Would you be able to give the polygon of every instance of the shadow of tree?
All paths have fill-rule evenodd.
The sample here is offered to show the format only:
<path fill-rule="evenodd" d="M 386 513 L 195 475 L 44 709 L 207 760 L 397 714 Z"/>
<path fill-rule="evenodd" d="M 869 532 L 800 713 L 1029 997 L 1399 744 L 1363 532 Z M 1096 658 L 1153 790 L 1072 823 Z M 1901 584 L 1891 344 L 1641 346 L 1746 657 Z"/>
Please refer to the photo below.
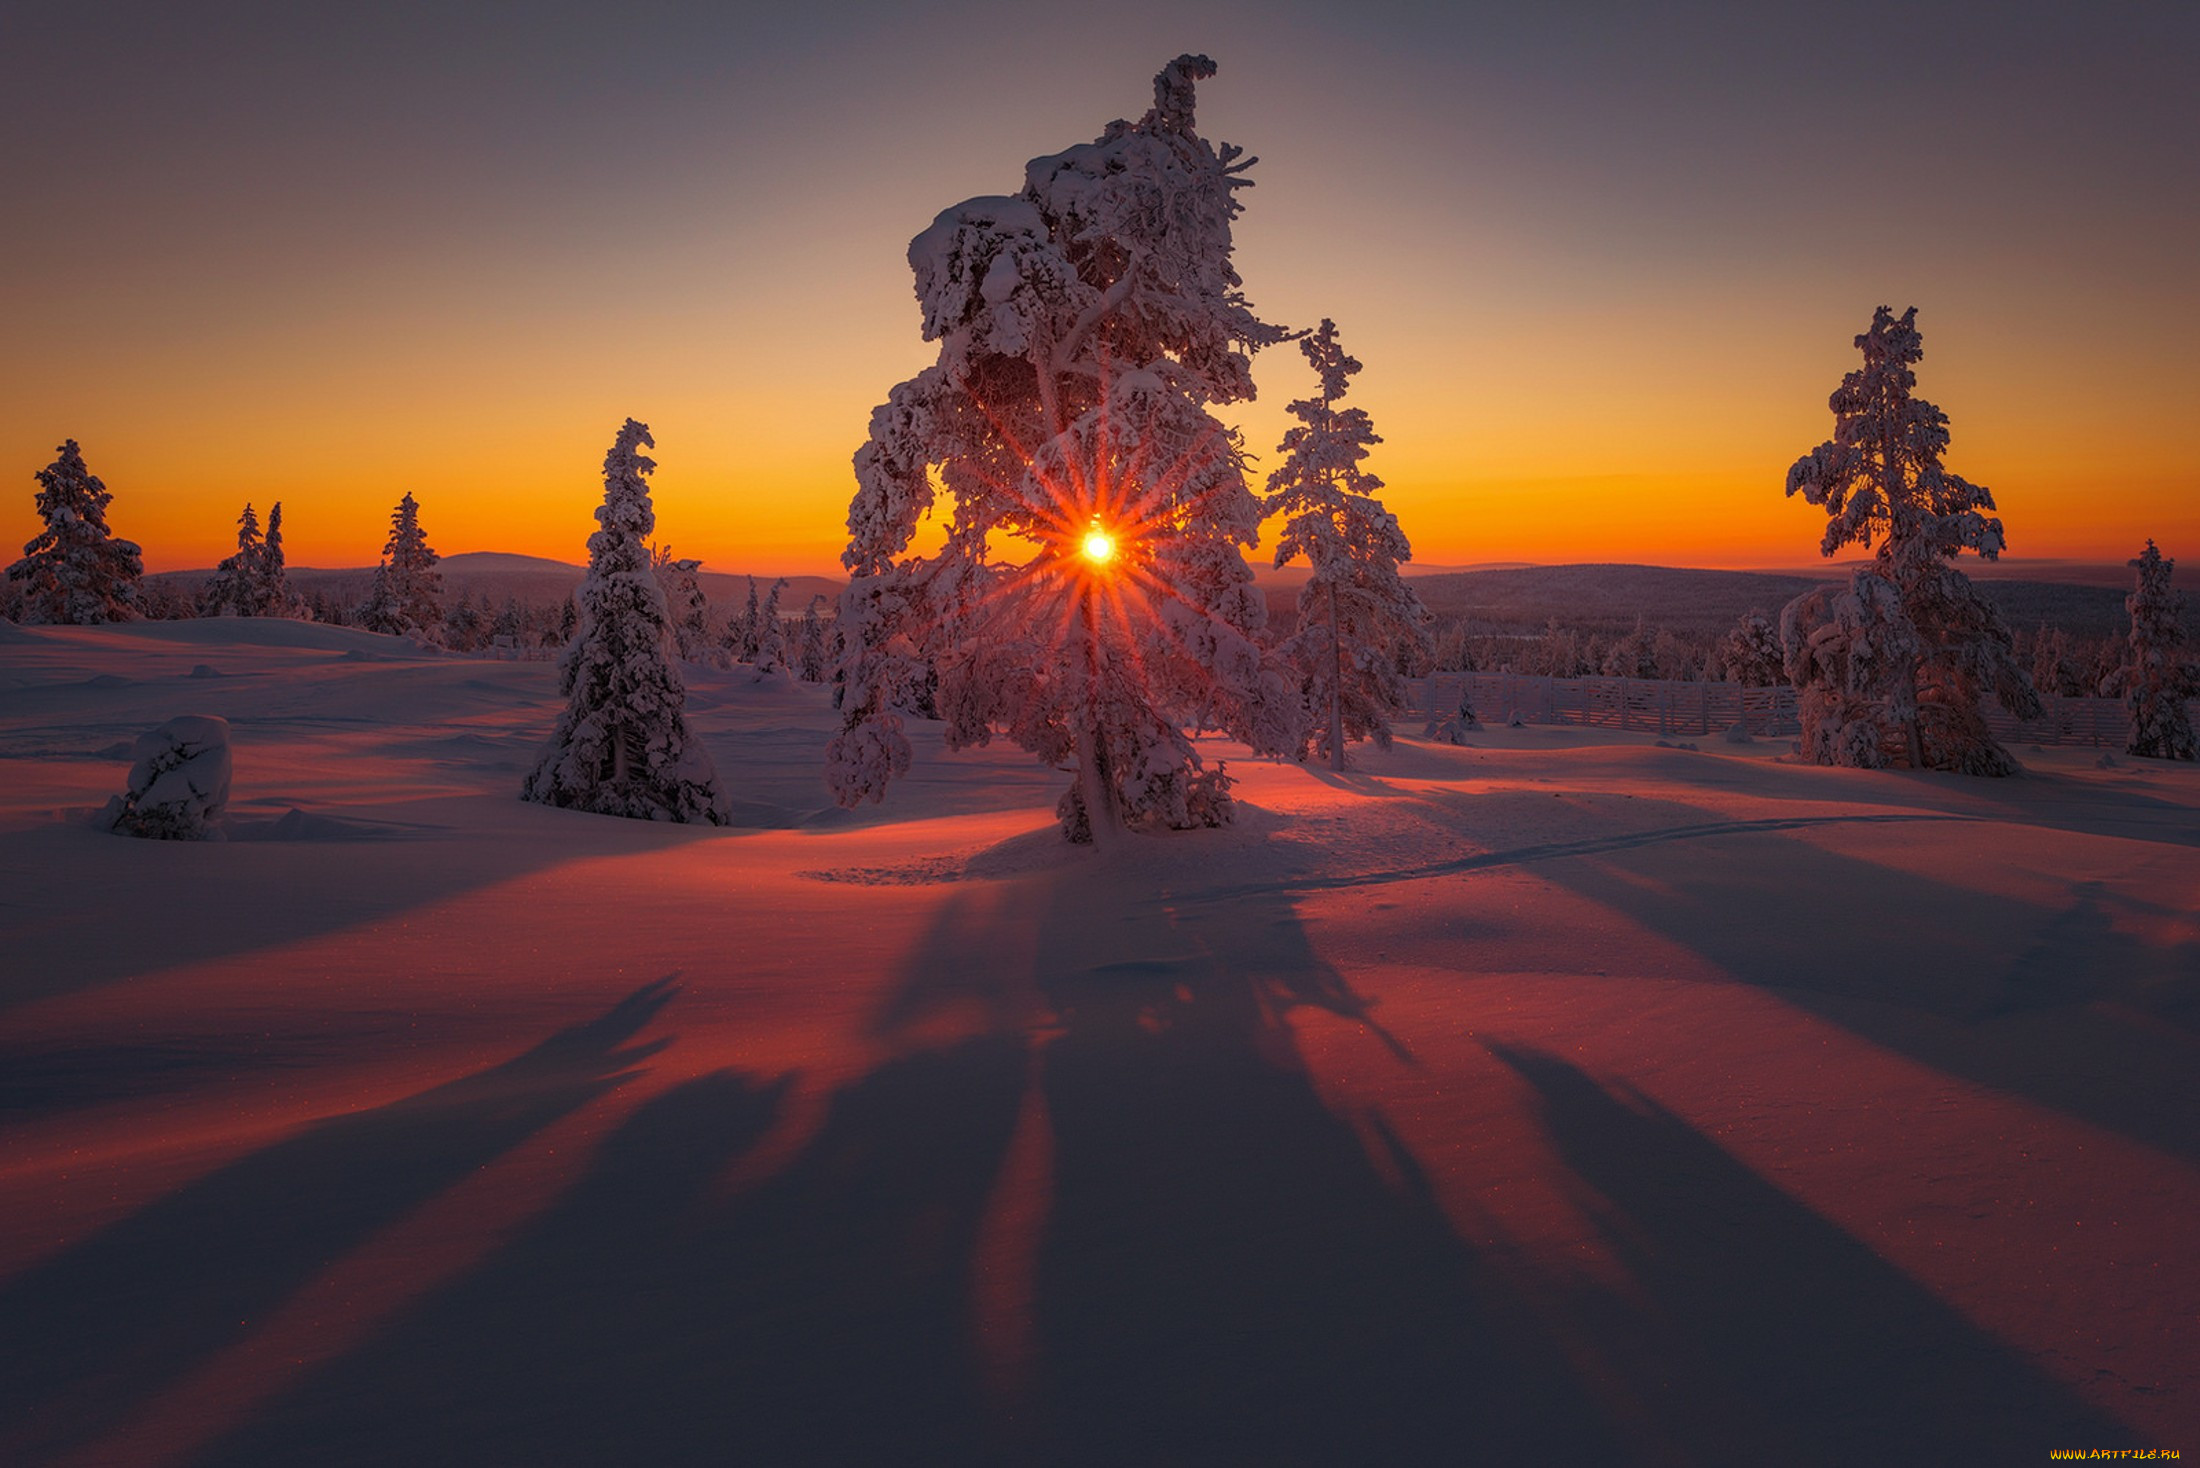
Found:
<path fill-rule="evenodd" d="M 682 1083 L 645 1103 L 604 1141 L 587 1176 L 490 1259 L 454 1286 L 406 1311 L 372 1341 L 309 1379 L 199 1461 L 222 1464 L 647 1464 L 973 1462 L 987 1452 L 969 1317 L 970 1240 L 1007 1136 L 1025 1066 L 1016 1042 L 994 1035 L 894 1059 L 836 1094 L 820 1130 L 782 1170 L 729 1196 L 720 1185 L 727 1168 L 750 1153 L 780 1116 L 786 1087 L 723 1071 Z"/>
<path fill-rule="evenodd" d="M 376 1109 L 326 1120 L 185 1186 L 32 1270 L 0 1291 L 0 1358 L 12 1364 L 0 1377 L 0 1459 L 27 1463 L 80 1446 L 196 1366 L 238 1341 L 322 1268 L 553 1121 L 617 1084 L 670 1041 L 630 1043 L 675 993 L 668 981 L 646 985 L 592 1021 L 558 1033 L 502 1064 Z"/>
<path fill-rule="evenodd" d="M 1660 863 L 1643 848 L 1609 848 L 1592 860 L 1551 861 L 1540 874 L 1690 949 L 1737 979 L 1778 993 L 1782 1000 L 1934 1068 L 2027 1099 L 2187 1159 L 2200 1159 L 2200 1092 L 2189 1083 L 2196 1050 L 2192 1018 L 2200 985 L 2200 953 L 2192 943 L 2153 946 L 2115 928 L 2104 889 L 2082 885 L 2070 908 L 2044 916 L 2029 904 L 1758 832 L 1736 832 L 1734 838 L 1700 847 L 1687 863 Z"/>
<path fill-rule="evenodd" d="M 2050 1446 L 2133 1445 L 2130 1429 L 2089 1407 L 1850 1237 L 1746 1168 L 1681 1119 L 1638 1095 L 1611 1092 L 1563 1059 L 1530 1049 L 1491 1047 L 1533 1089 L 1554 1148 L 1597 1208 L 1606 1242 L 1626 1268 L 1635 1298 L 1576 1296 L 1602 1353 L 1630 1383 L 1678 1461 L 1705 1465 L 2012 1462 L 2043 1457 Z"/>
<path fill-rule="evenodd" d="M 1281 1017 L 1306 1002 L 1362 1018 L 1367 1008 L 1313 951 L 1286 898 L 1256 898 L 1222 907 L 1156 898 L 1150 909 L 1096 921 L 1084 892 L 1057 891 L 1039 979 L 1064 1029 L 1044 1055 L 1044 1092 L 1054 1131 L 1054 1195 L 1037 1292 L 1048 1462 L 1312 1464 L 1460 1461 L 1519 1452 L 1547 1462 L 1617 1461 L 1621 1447 L 1530 1310 L 1454 1233 L 1415 1168 L 1387 1182 L 1350 1126 L 1322 1103 Z"/>

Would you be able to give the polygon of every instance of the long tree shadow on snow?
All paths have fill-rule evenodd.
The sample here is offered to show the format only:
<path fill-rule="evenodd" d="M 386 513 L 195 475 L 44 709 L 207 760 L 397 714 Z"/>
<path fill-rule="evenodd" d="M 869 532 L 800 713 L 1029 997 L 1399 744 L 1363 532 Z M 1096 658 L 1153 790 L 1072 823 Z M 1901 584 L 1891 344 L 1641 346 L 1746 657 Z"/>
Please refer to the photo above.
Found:
<path fill-rule="evenodd" d="M 1163 893 L 1100 910 L 1080 883 L 1055 889 L 1038 974 L 1062 1032 L 1043 1052 L 1042 1089 L 1053 1132 L 1052 1199 L 1036 1283 L 1037 1415 L 1048 1436 L 1034 1461 L 1289 1464 L 1454 1462 L 1522 1453 L 1547 1462 L 1619 1461 L 1621 1445 L 1523 1299 L 1454 1233 L 1427 1187 L 1385 1180 L 1352 1127 L 1323 1104 L 1282 1020 L 1293 1004 L 1314 1004 L 1363 1020 L 1367 1009 L 1314 951 L 1287 898 L 1181 905 Z M 1409 1064 L 1410 1038 L 1391 1042 L 1399 1064 Z"/>
<path fill-rule="evenodd" d="M 768 1177 L 728 1180 L 785 1118 L 786 1086 L 725 1070 L 682 1083 L 649 1100 L 603 1141 L 586 1176 L 464 1279 L 402 1313 L 365 1345 L 316 1373 L 197 1461 L 218 1465 L 787 1464 L 974 1463 L 991 1454 L 972 1342 L 970 1295 L 974 1240 L 1014 1117 L 1026 1061 L 1013 1037 L 984 1035 L 895 1058 L 834 1094 L 818 1130 Z"/>
<path fill-rule="evenodd" d="M 1095 887 L 1084 866 L 952 897 L 878 1013 L 877 1032 L 904 1052 L 832 1095 L 815 1130 L 762 1177 L 755 1157 L 786 1122 L 782 1086 L 728 1072 L 685 1083 L 648 1102 L 601 1143 L 588 1175 L 482 1265 L 302 1383 L 201 1460 L 219 1464 L 1189 1462 L 1282 1464 L 1451 1459 L 1465 1441 L 1602 1454 L 1612 1442 L 1583 1411 L 1556 1354 L 1451 1233 L 1427 1193 L 1389 1187 L 1298 1065 L 1277 1012 L 1302 1001 L 1353 1011 L 1357 1001 L 1316 958 L 1286 903 L 1256 904 L 1227 921 L 1177 918 L 1163 895 Z M 1030 1164 L 1031 1116 L 1047 1118 Z"/>
<path fill-rule="evenodd" d="M 1616 848 L 1538 867 L 1545 877 L 1701 955 L 1735 978 L 1776 993 L 1781 1000 L 1936 1069 L 2024 1098 L 2189 1160 L 2200 1160 L 2200 1093 L 2190 1083 L 2200 1019 L 2200 944 L 2153 945 L 2116 928 L 2114 908 L 2132 903 L 2097 885 L 2081 885 L 2068 909 L 2044 916 L 2032 905 L 1757 830 L 1698 845 L 1686 863 L 1662 862 L 1650 848 Z M 1695 813 L 1674 805 L 1676 821 Z"/>
<path fill-rule="evenodd" d="M 631 1043 L 672 997 L 670 983 L 646 985 L 595 1020 L 561 1031 L 508 1062 L 384 1106 L 324 1121 L 185 1186 L 35 1268 L 0 1290 L 0 1402 L 0 1458 L 11 1463 L 42 1463 L 86 1444 L 193 1369 L 236 1343 L 329 1264 L 541 1129 L 616 1085 L 668 1041 Z"/>
<path fill-rule="evenodd" d="M 1644 1459 L 1708 1465 L 2016 1462 L 2039 1457 L 2052 1445 L 2133 1445 L 2130 1429 L 2094 1410 L 1838 1229 L 1739 1163 L 1688 1123 L 1641 1096 L 1611 1092 L 1563 1059 L 1534 1050 L 1491 1047 L 1532 1088 L 1555 1152 L 1570 1169 L 1630 1283 L 1631 1298 L 1574 1287 L 1572 1305 L 1599 1355 L 1629 1388 L 1666 1451 L 1641 1453 Z"/>

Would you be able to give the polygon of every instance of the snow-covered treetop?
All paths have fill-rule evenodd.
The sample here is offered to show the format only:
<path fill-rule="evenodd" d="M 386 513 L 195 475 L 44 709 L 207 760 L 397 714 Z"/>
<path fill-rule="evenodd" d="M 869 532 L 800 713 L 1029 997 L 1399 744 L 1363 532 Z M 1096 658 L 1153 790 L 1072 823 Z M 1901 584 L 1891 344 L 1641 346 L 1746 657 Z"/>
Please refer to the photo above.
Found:
<path fill-rule="evenodd" d="M 638 450 L 656 445 L 646 425 L 627 417 L 604 460 L 605 498 L 594 514 L 602 528 L 590 536 L 591 568 L 640 571 L 649 567 L 648 553 L 641 543 L 655 530 L 655 518 L 646 477 L 657 463 Z"/>
<path fill-rule="evenodd" d="M 423 573 L 441 558 L 428 545 L 419 518 L 419 504 L 408 490 L 393 510 L 391 518 L 391 531 L 384 548 L 384 554 L 394 570 L 409 573 Z"/>
<path fill-rule="evenodd" d="M 67 438 L 57 451 L 57 460 L 34 475 L 39 487 L 36 499 L 36 511 L 48 527 L 49 534 L 65 542 L 88 538 L 104 539 L 111 533 L 106 522 L 106 509 L 113 497 L 99 477 L 89 472 L 76 440 Z M 35 540 L 26 550 L 31 551 L 40 543 Z"/>
<path fill-rule="evenodd" d="M 1880 536 L 1879 556 L 1892 559 L 1908 555 L 1953 556 L 1965 548 L 1995 560 L 2005 545 L 2001 520 L 1981 512 L 1995 509 L 1991 492 L 1944 470 L 1940 459 L 1951 441 L 1947 416 L 1932 403 L 1912 396 L 1923 345 L 1912 306 L 1897 318 L 1883 305 L 1876 310 L 1870 329 L 1855 338 L 1865 366 L 1847 374 L 1829 401 L 1836 418 L 1834 437 L 1798 460 L 1789 470 L 1785 492 L 1826 508 L 1830 519 L 1820 548 L 1827 557 L 1851 543 L 1868 547 Z"/>

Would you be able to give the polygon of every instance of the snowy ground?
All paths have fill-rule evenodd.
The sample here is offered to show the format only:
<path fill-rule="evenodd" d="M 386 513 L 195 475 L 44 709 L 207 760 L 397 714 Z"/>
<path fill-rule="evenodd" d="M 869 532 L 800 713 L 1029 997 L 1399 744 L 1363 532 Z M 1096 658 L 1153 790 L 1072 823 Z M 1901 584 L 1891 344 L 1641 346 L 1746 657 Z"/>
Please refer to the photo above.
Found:
<path fill-rule="evenodd" d="M 1601 730 L 1494 730 L 1465 750 L 1406 742 L 1350 775 L 1232 760 L 1247 808 L 1235 829 L 1142 841 L 1117 859 L 1062 847 L 1049 820 L 1059 778 L 1010 748 L 946 757 L 932 740 L 883 808 L 828 809 L 817 754 L 831 719 L 822 690 L 695 672 L 691 709 L 737 799 L 737 830 L 666 828 L 524 806 L 515 787 L 556 706 L 553 667 L 418 656 L 388 638 L 292 623 L 216 621 L 0 634 L 0 1463 L 259 1464 L 1474 1462 L 1796 1464 L 2037 1462 L 2053 1447 L 2200 1447 L 2200 918 L 2200 771 L 2022 750 L 2032 775 L 2006 783 L 1796 767 L 1774 743 L 1677 749 Z M 232 841 L 174 845 L 103 835 L 85 817 L 121 788 L 134 735 L 187 711 L 228 717 L 236 738 Z"/>

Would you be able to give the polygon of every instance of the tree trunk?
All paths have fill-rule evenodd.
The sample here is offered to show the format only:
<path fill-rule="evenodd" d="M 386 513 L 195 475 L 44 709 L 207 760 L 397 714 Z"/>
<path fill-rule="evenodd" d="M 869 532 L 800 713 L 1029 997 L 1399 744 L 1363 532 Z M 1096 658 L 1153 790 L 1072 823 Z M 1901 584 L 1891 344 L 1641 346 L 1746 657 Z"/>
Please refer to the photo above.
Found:
<path fill-rule="evenodd" d="M 1080 788 L 1085 802 L 1087 822 L 1096 850 L 1106 850 L 1118 843 L 1123 830 L 1116 804 L 1112 773 L 1108 766 L 1104 734 L 1099 725 L 1098 699 L 1102 651 L 1098 632 L 1097 587 L 1088 582 L 1080 596 L 1080 626 L 1086 654 L 1087 676 L 1085 704 L 1077 733 Z"/>
<path fill-rule="evenodd" d="M 1341 633 L 1338 622 L 1335 586 L 1332 581 L 1326 588 L 1331 631 L 1333 674 L 1330 703 L 1330 748 L 1332 769 L 1338 773 L 1346 770 L 1342 713 L 1342 666 Z"/>

